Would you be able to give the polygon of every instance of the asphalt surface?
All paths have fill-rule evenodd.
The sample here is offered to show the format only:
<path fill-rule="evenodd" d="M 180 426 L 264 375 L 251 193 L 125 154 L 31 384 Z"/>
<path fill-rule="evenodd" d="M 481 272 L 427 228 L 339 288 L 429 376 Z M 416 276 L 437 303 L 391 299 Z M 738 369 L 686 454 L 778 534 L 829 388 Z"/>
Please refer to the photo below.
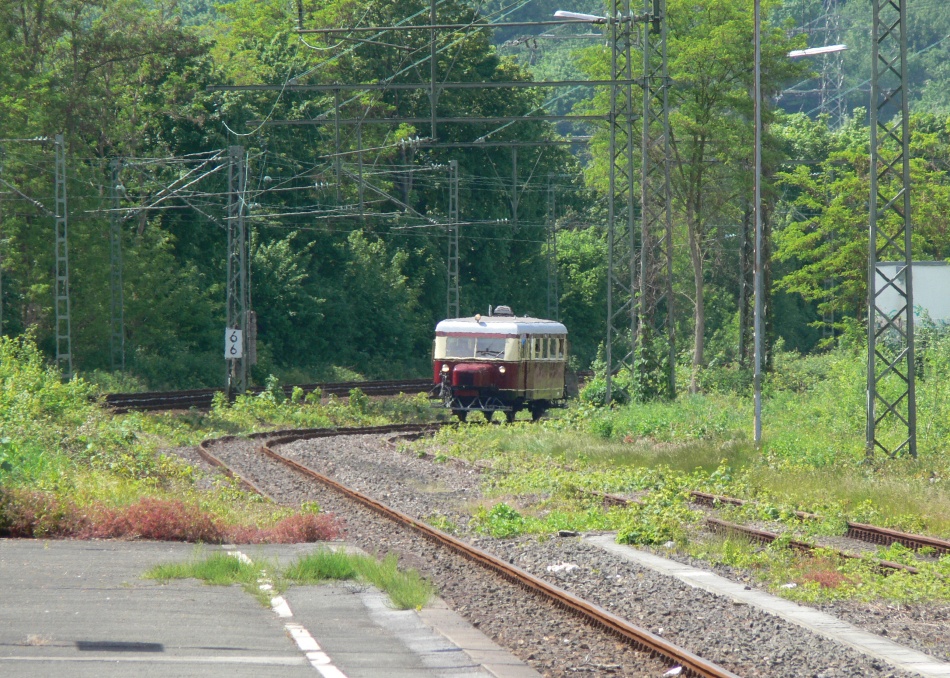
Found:
<path fill-rule="evenodd" d="M 284 564 L 316 548 L 313 544 L 297 545 L 227 547 L 151 542 L 0 540 L 0 676 L 70 676 L 74 677 L 225 676 L 236 678 L 245 676 L 350 678 L 469 677 L 527 678 L 538 675 L 438 602 L 421 612 L 390 610 L 384 595 L 370 588 L 352 584 L 291 587 L 268 608 L 237 586 L 212 586 L 193 580 L 177 580 L 164 584 L 142 577 L 147 570 L 161 563 L 182 562 L 224 550 L 239 552 L 256 561 Z"/>

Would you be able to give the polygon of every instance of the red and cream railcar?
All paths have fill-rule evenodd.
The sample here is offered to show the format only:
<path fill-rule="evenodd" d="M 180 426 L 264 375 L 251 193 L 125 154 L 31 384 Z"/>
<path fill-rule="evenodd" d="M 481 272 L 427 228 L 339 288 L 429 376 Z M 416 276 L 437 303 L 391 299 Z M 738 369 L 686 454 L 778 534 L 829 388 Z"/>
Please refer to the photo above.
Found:
<path fill-rule="evenodd" d="M 513 421 L 518 411 L 528 410 L 536 420 L 549 408 L 560 405 L 564 398 L 568 347 L 567 331 L 564 325 L 555 321 L 525 317 L 515 317 L 507 306 L 495 308 L 494 315 L 442 320 L 436 327 L 433 366 L 434 383 L 438 385 L 443 404 L 464 422 L 470 411 L 482 411 L 488 420 L 496 411 L 504 412 L 508 421 Z"/>

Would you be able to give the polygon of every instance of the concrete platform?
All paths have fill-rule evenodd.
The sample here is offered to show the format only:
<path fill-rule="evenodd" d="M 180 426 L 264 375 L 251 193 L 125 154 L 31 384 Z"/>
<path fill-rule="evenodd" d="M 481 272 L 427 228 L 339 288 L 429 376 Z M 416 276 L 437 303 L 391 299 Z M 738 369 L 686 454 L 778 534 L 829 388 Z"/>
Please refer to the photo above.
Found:
<path fill-rule="evenodd" d="M 0 675 L 7 677 L 34 676 L 158 676 L 299 677 L 321 675 L 327 678 L 477 677 L 527 678 L 539 675 L 440 604 L 420 613 L 390 610 L 382 593 L 351 585 L 291 587 L 270 610 L 238 587 L 211 586 L 189 579 L 163 584 L 141 578 L 144 572 L 160 563 L 179 562 L 221 551 L 222 547 L 152 542 L 0 540 Z M 252 559 L 284 564 L 317 547 L 309 544 L 239 547 L 239 551 Z M 438 630 L 439 622 L 448 629 L 444 634 Z"/>
<path fill-rule="evenodd" d="M 584 540 L 637 565 L 674 577 L 689 585 L 732 600 L 755 607 L 822 636 L 831 639 L 904 670 L 930 678 L 950 677 L 950 663 L 944 662 L 857 627 L 833 616 L 762 591 L 751 589 L 708 571 L 696 568 L 629 546 L 615 543 L 615 535 L 586 536 Z"/>

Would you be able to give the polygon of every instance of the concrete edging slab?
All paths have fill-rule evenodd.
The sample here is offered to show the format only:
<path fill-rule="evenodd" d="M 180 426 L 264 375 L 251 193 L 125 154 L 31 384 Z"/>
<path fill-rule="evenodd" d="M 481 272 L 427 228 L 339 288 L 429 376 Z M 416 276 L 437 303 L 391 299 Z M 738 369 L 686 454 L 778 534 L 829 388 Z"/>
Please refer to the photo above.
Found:
<path fill-rule="evenodd" d="M 625 545 L 617 544 L 613 535 L 584 536 L 584 541 L 641 566 L 676 578 L 693 587 L 752 606 L 821 635 L 905 670 L 915 672 L 928 678 L 950 677 L 950 664 L 871 633 L 823 612 L 756 590 L 748 590 L 743 586 L 713 573 L 674 561 Z"/>

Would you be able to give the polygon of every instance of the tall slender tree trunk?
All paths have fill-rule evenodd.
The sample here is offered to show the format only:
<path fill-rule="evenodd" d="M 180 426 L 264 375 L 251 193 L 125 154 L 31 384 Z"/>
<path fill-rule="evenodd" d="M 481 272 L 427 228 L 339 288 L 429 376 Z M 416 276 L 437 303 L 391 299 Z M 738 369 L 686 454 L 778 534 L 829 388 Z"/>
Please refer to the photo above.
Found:
<path fill-rule="evenodd" d="M 699 389 L 698 380 L 700 369 L 704 362 L 704 344 L 705 322 L 704 291 L 704 261 L 701 238 L 701 225 L 697 223 L 696 214 L 693 210 L 689 210 L 687 215 L 690 255 L 694 277 L 694 342 L 692 366 L 689 389 L 690 393 L 697 393 Z"/>

